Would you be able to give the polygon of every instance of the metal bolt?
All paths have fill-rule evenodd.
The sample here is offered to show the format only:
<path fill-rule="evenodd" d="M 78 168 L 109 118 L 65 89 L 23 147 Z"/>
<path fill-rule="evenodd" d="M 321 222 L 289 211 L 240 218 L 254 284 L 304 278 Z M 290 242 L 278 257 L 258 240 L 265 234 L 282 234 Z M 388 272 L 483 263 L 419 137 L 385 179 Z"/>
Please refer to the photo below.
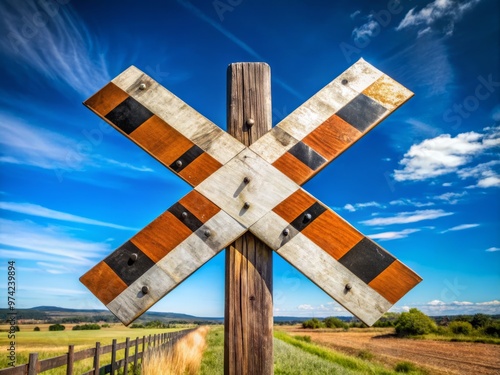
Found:
<path fill-rule="evenodd" d="M 284 232 L 282 232 L 284 236 L 288 236 L 290 232 L 288 228 L 287 228 L 282 231 Z"/>
<path fill-rule="evenodd" d="M 345 289 L 348 291 L 352 289 L 352 285 L 349 283 L 348 282 L 345 286 Z"/>
<path fill-rule="evenodd" d="M 344 85 L 346 85 L 348 82 L 348 80 L 346 79 L 344 79 L 340 82 Z"/>
<path fill-rule="evenodd" d="M 243 181 L 246 185 L 247 184 L 250 182 L 250 178 L 248 177 L 244 177 Z"/>
<path fill-rule="evenodd" d="M 177 160 L 175 163 L 176 166 L 180 168 L 181 166 L 182 168 L 183 162 L 181 160 Z"/>
<path fill-rule="evenodd" d="M 130 256 L 130 261 L 133 262 L 137 261 L 138 257 L 138 254 L 136 253 L 132 253 Z"/>
<path fill-rule="evenodd" d="M 144 294 L 148 294 L 149 292 L 149 287 L 147 286 L 143 286 L 141 289 L 142 293 Z"/>
<path fill-rule="evenodd" d="M 211 235 L 211 231 L 207 229 L 204 231 L 204 235 L 207 237 L 210 237 Z"/>
<path fill-rule="evenodd" d="M 310 213 L 306 213 L 304 217 L 304 221 L 307 222 L 311 220 L 312 219 L 312 215 Z"/>
<path fill-rule="evenodd" d="M 188 213 L 184 211 L 181 215 L 183 219 L 186 219 L 188 217 Z"/>
<path fill-rule="evenodd" d="M 141 83 L 139 86 L 139 89 L 142 90 L 146 89 L 146 84 L 145 83 Z"/>
<path fill-rule="evenodd" d="M 245 202 L 243 206 L 244 209 L 248 209 L 250 207 L 250 203 L 249 202 Z"/>
<path fill-rule="evenodd" d="M 248 127 L 252 127 L 255 123 L 254 119 L 253 118 L 249 118 L 246 122 L 246 124 Z"/>

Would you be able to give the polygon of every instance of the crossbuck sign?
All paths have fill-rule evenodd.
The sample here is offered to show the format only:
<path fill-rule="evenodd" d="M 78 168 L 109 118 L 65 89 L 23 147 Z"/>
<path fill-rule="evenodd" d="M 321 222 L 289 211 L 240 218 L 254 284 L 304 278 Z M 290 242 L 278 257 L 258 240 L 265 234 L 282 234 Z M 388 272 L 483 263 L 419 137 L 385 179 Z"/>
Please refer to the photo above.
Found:
<path fill-rule="evenodd" d="M 311 98 L 249 147 L 245 146 L 135 67 L 130 67 L 84 103 L 90 109 L 195 188 L 83 276 L 81 280 L 126 326 L 214 256 L 249 230 L 294 266 L 339 303 L 365 323 L 371 325 L 397 301 L 419 282 L 421 278 L 386 251 L 358 231 L 328 207 L 300 187 L 414 94 L 361 59 Z"/>

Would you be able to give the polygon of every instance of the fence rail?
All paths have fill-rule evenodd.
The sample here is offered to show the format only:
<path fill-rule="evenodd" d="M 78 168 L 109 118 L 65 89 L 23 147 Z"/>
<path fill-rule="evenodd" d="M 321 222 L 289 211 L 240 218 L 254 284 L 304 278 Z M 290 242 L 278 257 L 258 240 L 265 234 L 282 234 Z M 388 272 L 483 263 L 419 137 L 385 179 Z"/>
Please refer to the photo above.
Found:
<path fill-rule="evenodd" d="M 75 352 L 74 345 L 69 345 L 67 353 L 56 357 L 40 360 L 38 358 L 38 353 L 30 353 L 28 363 L 4 369 L 0 369 L 0 375 L 36 375 L 55 368 L 66 366 L 66 375 L 79 375 L 74 372 L 74 363 L 86 359 L 93 358 L 93 368 L 81 375 L 99 375 L 108 374 L 115 375 L 119 369 L 124 369 L 123 374 L 128 374 L 129 365 L 132 364 L 132 369 L 134 374 L 138 368 L 139 360 L 142 360 L 146 351 L 151 348 L 160 347 L 167 350 L 176 342 L 196 328 L 146 336 L 132 340 L 127 337 L 125 342 L 119 343 L 114 339 L 111 345 L 101 347 L 100 342 L 96 342 L 95 347 Z M 100 355 L 111 353 L 111 363 L 101 366 Z M 119 350 L 125 350 L 124 358 L 117 360 L 116 355 Z M 135 348 L 134 355 L 129 354 L 131 348 Z M 139 346 L 143 347 L 139 353 Z"/>

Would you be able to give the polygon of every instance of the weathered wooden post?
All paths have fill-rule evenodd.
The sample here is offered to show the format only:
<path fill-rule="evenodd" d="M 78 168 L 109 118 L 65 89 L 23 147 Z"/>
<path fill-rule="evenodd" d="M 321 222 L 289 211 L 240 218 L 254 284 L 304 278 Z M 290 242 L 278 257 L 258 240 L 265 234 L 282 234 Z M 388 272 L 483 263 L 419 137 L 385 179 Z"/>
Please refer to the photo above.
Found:
<path fill-rule="evenodd" d="M 226 250 L 225 314 L 224 318 L 225 330 L 224 361 L 225 374 L 260 374 L 265 375 L 273 373 L 273 344 L 272 261 L 272 249 L 251 233 L 247 231 L 230 246 Z M 228 66 L 227 117 L 228 132 L 247 147 L 269 131 L 272 126 L 270 67 L 264 63 L 235 63 Z M 253 182 L 248 178 L 241 183 L 250 187 Z M 247 209 L 252 209 L 252 202 L 242 202 L 248 205 Z M 260 194 L 267 194 L 264 190 Z"/>

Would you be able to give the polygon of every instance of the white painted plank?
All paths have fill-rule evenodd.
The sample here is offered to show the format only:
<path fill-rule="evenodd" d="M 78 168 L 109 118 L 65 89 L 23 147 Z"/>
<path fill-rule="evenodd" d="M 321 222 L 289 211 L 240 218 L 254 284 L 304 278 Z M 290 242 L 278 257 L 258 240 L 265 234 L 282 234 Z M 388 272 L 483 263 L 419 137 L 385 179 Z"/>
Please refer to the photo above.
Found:
<path fill-rule="evenodd" d="M 116 317 L 126 325 L 130 324 L 134 320 L 149 308 L 178 284 L 168 276 L 165 272 L 155 265 L 146 272 L 106 306 Z M 143 286 L 149 287 L 149 291 L 146 295 L 142 291 Z"/>
<path fill-rule="evenodd" d="M 299 142 L 298 140 L 277 126 L 253 143 L 249 148 L 269 163 L 271 164 L 284 154 L 292 147 Z"/>
<path fill-rule="evenodd" d="M 250 231 L 267 245 L 274 250 L 277 250 L 293 238 L 298 232 L 298 231 L 279 215 L 272 211 L 269 212 L 249 228 Z M 288 229 L 288 234 L 286 235 L 282 232 L 286 229 Z"/>
<path fill-rule="evenodd" d="M 214 124 L 209 120 L 172 93 L 141 71 L 135 67 L 131 67 L 111 81 L 155 114 L 221 163 L 223 165 L 239 152 L 244 149 L 243 145 Z M 145 88 L 141 89 L 144 84 Z"/>
<path fill-rule="evenodd" d="M 250 150 L 246 149 L 224 166 L 194 188 L 247 228 L 258 220 L 279 203 L 299 188 L 293 181 Z M 248 209 L 243 208 L 246 201 L 250 204 Z M 245 177 L 249 178 L 249 183 L 244 182 Z"/>
<path fill-rule="evenodd" d="M 340 304 L 357 317 L 368 325 L 373 324 L 393 305 L 385 299 L 363 282 L 355 275 L 315 244 L 302 234 L 298 233 L 293 239 L 276 252 L 302 272 L 306 276 Z M 353 288 L 348 291 L 346 288 L 347 283 Z"/>

